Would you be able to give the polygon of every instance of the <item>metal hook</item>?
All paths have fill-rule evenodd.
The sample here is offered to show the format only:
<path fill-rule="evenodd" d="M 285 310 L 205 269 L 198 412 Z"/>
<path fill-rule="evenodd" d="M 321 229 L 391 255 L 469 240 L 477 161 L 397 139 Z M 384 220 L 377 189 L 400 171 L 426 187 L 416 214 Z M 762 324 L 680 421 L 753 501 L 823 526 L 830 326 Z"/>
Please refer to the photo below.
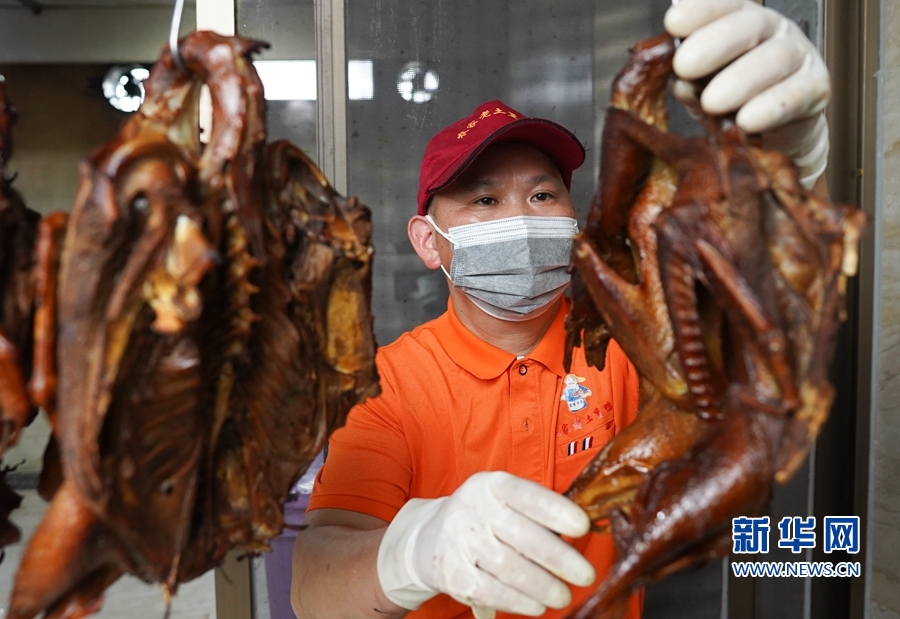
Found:
<path fill-rule="evenodd" d="M 174 62 L 177 68 L 186 73 L 188 72 L 182 61 L 178 47 L 178 37 L 183 14 L 184 0 L 176 0 L 170 29 L 169 42 L 170 51 Z"/>

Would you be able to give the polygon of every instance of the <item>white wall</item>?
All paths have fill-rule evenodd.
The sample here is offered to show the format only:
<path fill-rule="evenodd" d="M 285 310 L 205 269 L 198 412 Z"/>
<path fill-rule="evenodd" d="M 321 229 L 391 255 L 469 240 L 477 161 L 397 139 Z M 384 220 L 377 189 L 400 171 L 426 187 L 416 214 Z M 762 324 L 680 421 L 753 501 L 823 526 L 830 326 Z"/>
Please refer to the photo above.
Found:
<path fill-rule="evenodd" d="M 89 83 L 100 81 L 106 70 L 106 64 L 0 64 L 0 73 L 6 77 L 5 87 L 9 96 L 19 112 L 19 120 L 14 131 L 14 150 L 7 170 L 8 174 L 18 174 L 13 186 L 23 195 L 27 205 L 43 213 L 60 210 L 69 211 L 79 183 L 78 163 L 95 148 L 114 136 L 125 116 L 113 109 L 103 97 L 98 88 L 90 88 Z"/>
<path fill-rule="evenodd" d="M 878 414 L 876 439 L 874 519 L 873 579 L 872 588 L 873 619 L 900 619 L 900 2 L 888 0 L 884 4 L 883 21 L 884 33 L 882 66 L 883 74 L 883 87 L 880 94 L 883 108 L 883 172 L 880 182 L 882 189 L 881 220 L 873 223 L 881 229 L 882 241 L 880 260 L 881 274 L 880 333 L 878 337 Z"/>

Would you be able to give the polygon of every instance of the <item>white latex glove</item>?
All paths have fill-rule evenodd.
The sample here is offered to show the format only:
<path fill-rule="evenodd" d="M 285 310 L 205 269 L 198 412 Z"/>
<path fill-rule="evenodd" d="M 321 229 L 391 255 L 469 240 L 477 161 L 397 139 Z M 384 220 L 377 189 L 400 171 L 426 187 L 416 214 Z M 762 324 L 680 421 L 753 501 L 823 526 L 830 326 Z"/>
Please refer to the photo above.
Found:
<path fill-rule="evenodd" d="M 585 587 L 594 581 L 595 572 L 589 561 L 551 531 L 578 538 L 589 531 L 590 522 L 585 512 L 570 500 L 533 482 L 502 472 L 483 472 L 472 476 L 450 496 L 436 499 L 411 499 L 400 511 L 387 529 L 379 548 L 377 566 L 380 583 L 388 598 L 400 606 L 413 611 L 440 591 L 467 605 L 535 616 L 543 614 L 547 607 L 563 608 L 571 602 L 571 592 L 562 580 Z"/>
<path fill-rule="evenodd" d="M 720 71 L 703 90 L 700 99 L 701 108 L 707 113 L 716 115 L 737 111 L 736 124 L 749 133 L 762 133 L 765 147 L 778 149 L 792 157 L 800 170 L 801 182 L 810 188 L 826 168 L 829 145 L 828 126 L 822 113 L 830 98 L 831 90 L 829 73 L 815 46 L 791 20 L 750 0 L 681 0 L 667 10 L 664 25 L 670 34 L 683 39 L 674 56 L 674 70 L 680 81 L 674 87 L 679 98 L 690 98 L 694 87 L 683 80 L 695 80 Z"/>

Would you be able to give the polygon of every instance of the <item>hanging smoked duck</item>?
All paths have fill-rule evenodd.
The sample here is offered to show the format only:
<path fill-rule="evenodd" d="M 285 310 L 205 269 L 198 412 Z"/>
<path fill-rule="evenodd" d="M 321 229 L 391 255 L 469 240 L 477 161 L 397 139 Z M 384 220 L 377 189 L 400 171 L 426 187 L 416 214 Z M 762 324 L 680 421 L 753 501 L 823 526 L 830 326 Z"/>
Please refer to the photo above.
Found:
<path fill-rule="evenodd" d="M 290 489 L 355 403 L 378 392 L 370 308 L 372 251 L 370 212 L 355 199 L 340 197 L 302 151 L 285 142 L 266 145 L 263 89 L 250 58 L 264 43 L 197 31 L 179 42 L 181 69 L 166 48 L 145 83 L 146 100 L 113 140 L 97 149 L 82 166 L 82 180 L 61 246 L 56 317 L 58 380 L 56 436 L 61 452 L 62 481 L 23 555 L 7 617 L 12 618 L 85 616 L 99 608 L 105 588 L 125 572 L 162 585 L 167 597 L 181 584 L 216 566 L 231 548 L 261 552 L 282 528 L 282 506 Z M 204 83 L 212 94 L 213 120 L 209 144 L 200 146 L 197 102 Z"/>
<path fill-rule="evenodd" d="M 856 273 L 859 240 L 866 221 L 861 210 L 821 199 L 801 187 L 795 167 L 785 154 L 755 148 L 730 117 L 708 117 L 693 109 L 707 133 L 688 138 L 667 131 L 666 97 L 675 45 L 668 35 L 639 43 L 614 85 L 602 143 L 600 184 L 585 229 L 577 238 L 572 252 L 576 270 L 575 303 L 568 324 L 571 343 L 584 342 L 589 358 L 602 365 L 606 343 L 614 337 L 641 374 L 641 411 L 636 421 L 603 449 L 568 491 L 602 529 L 610 526 L 620 555 L 606 580 L 573 617 L 618 618 L 631 592 L 672 572 L 721 557 L 730 551 L 732 517 L 761 515 L 767 507 L 773 483 L 785 483 L 804 460 L 828 414 L 834 391 L 826 376 L 844 311 L 847 278 Z"/>
<path fill-rule="evenodd" d="M 17 119 L 17 112 L 8 95 L 4 78 L 0 75 L 0 461 L 6 450 L 17 442 L 21 430 L 33 417 L 36 411 L 26 390 L 32 362 L 32 353 L 35 286 L 35 253 L 40 215 L 26 206 L 21 196 L 12 186 L 13 179 L 8 176 L 7 167 L 13 152 L 13 129 Z M 9 513 L 19 506 L 21 498 L 8 484 L 5 477 L 7 464 L 0 464 L 0 548 L 19 540 L 19 531 L 8 519 Z"/>

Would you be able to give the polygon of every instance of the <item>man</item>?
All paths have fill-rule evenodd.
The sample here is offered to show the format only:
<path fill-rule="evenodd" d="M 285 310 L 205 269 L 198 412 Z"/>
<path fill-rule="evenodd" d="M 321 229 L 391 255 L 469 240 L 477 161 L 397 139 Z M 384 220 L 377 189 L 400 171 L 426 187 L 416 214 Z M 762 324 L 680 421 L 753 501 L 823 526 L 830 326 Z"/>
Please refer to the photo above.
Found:
<path fill-rule="evenodd" d="M 470 614 L 469 606 L 528 615 L 563 616 L 590 593 L 593 580 L 604 576 L 614 557 L 609 536 L 585 535 L 590 526 L 584 513 L 560 494 L 601 447 L 636 416 L 637 375 L 616 344 L 610 345 L 604 372 L 588 367 L 577 350 L 569 374 L 562 369 L 566 271 L 576 217 L 568 192 L 572 171 L 584 161 L 583 148 L 570 132 L 550 121 L 527 118 L 495 100 L 438 133 L 427 146 L 421 170 L 417 213 L 408 224 L 409 239 L 427 267 L 445 271 L 451 288 L 448 312 L 378 351 L 382 395 L 352 410 L 346 428 L 334 434 L 326 463 L 317 479 L 305 530 L 297 535 L 291 604 L 300 618 L 413 616 L 450 618 Z M 827 127 L 821 114 L 829 95 L 828 73 L 815 49 L 791 21 L 746 0 L 683 0 L 666 14 L 666 29 L 683 39 L 675 59 L 676 74 L 689 81 L 721 70 L 702 92 L 701 105 L 712 114 L 738 110 L 738 123 L 794 156 L 807 187 L 819 181 L 827 159 Z M 627 617 L 640 618 L 640 599 L 632 599 Z M 694 96 L 686 81 L 677 87 L 680 97 Z"/>

